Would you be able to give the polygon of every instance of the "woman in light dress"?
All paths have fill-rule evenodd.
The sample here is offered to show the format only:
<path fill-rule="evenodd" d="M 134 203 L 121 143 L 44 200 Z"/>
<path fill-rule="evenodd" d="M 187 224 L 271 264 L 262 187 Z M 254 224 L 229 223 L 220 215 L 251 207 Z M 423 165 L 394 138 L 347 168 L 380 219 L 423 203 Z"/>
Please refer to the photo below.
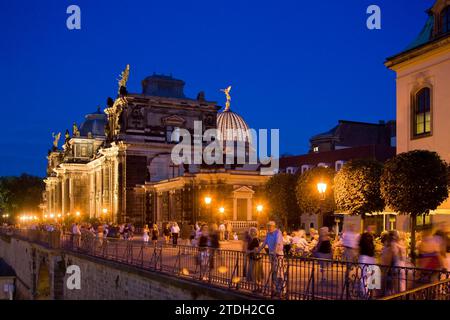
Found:
<path fill-rule="evenodd" d="M 147 244 L 149 241 L 149 233 L 150 231 L 148 225 L 146 224 L 143 229 L 143 241 Z"/>

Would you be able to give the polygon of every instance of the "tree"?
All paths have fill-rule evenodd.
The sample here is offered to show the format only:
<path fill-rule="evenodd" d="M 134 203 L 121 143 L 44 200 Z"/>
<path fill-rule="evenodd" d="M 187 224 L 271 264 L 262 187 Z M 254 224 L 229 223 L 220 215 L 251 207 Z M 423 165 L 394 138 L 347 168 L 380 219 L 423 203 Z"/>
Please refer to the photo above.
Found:
<path fill-rule="evenodd" d="M 297 179 L 297 175 L 285 174 L 278 174 L 271 177 L 267 182 L 265 186 L 265 196 L 270 204 L 270 218 L 282 223 L 285 228 L 289 226 L 294 225 L 299 222 L 299 209 L 296 200 L 295 188 Z"/>
<path fill-rule="evenodd" d="M 333 188 L 334 188 L 333 183 L 335 173 L 333 169 L 322 167 L 316 167 L 305 172 L 299 176 L 296 188 L 296 196 L 298 205 L 301 213 L 308 213 L 310 214 L 322 212 L 329 212 L 334 211 L 335 207 L 334 195 Z M 325 183 L 327 186 L 323 199 L 318 191 L 317 186 L 318 183 Z"/>
<path fill-rule="evenodd" d="M 42 193 L 44 190 L 44 184 L 41 178 L 25 174 L 18 177 L 0 177 L 0 211 L 11 214 L 11 218 L 16 215 L 23 212 L 29 212 L 31 213 L 36 212 L 40 209 L 38 207 L 42 200 Z"/>
<path fill-rule="evenodd" d="M 380 182 L 383 166 L 379 161 L 367 159 L 357 159 L 347 162 L 337 174 L 334 179 L 334 194 L 337 208 L 351 214 L 364 216 L 367 213 L 382 211 L 384 208 L 384 201 L 381 195 L 380 186 Z"/>
<path fill-rule="evenodd" d="M 400 154 L 386 162 L 383 171 L 381 179 L 381 194 L 389 208 L 401 214 L 406 214 L 411 216 L 411 257 L 415 258 L 415 245 L 416 217 L 419 215 L 428 214 L 430 210 L 434 210 L 448 197 L 447 166 L 437 153 L 424 150 L 418 150 Z"/>

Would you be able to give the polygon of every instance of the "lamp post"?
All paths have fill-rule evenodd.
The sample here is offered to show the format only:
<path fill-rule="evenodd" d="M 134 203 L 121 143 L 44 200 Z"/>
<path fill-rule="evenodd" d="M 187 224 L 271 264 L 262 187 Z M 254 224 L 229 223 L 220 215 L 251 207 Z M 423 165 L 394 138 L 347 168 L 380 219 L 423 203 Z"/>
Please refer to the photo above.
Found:
<path fill-rule="evenodd" d="M 258 235 L 260 231 L 261 217 L 262 213 L 264 209 L 264 206 L 262 204 L 258 204 L 256 207 L 257 217 L 257 221 L 258 227 L 257 225 L 258 231 Z"/>
<path fill-rule="evenodd" d="M 319 182 L 318 184 L 317 182 L 317 189 L 319 193 L 320 197 L 319 213 L 319 217 L 320 215 L 321 219 L 323 219 L 322 214 L 322 203 L 323 203 L 325 199 L 325 195 L 327 188 L 327 184 L 323 182 Z"/>
<path fill-rule="evenodd" d="M 102 211 L 103 218 L 105 221 L 106 223 L 108 219 L 108 210 L 107 208 L 103 208 Z"/>
<path fill-rule="evenodd" d="M 319 193 L 321 197 L 321 200 L 325 200 L 325 193 L 327 189 L 327 184 L 322 182 L 318 182 L 320 183 L 317 183 L 317 188 Z"/>
<path fill-rule="evenodd" d="M 207 208 L 207 210 L 209 218 L 213 218 L 211 216 L 211 208 L 212 198 L 209 196 L 205 196 L 204 198 L 204 202 Z"/>

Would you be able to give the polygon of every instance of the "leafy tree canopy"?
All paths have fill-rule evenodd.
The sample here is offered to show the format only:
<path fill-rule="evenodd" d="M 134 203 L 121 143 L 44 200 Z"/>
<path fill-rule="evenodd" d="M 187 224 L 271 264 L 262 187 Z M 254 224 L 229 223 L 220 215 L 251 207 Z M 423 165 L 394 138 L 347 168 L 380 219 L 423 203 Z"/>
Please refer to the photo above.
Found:
<path fill-rule="evenodd" d="M 335 171 L 329 168 L 321 167 L 316 167 L 303 173 L 298 179 L 296 189 L 296 196 L 298 205 L 301 213 L 308 213 L 312 214 L 320 211 L 325 212 L 329 212 L 335 210 L 334 193 L 334 177 Z M 322 198 L 319 192 L 318 193 L 317 183 L 325 183 L 327 186 L 324 198 Z"/>
<path fill-rule="evenodd" d="M 26 174 L 22 174 L 21 176 L 15 177 L 0 177 L 0 210 L 13 216 L 24 212 L 31 213 L 40 212 L 38 207 L 42 200 L 42 193 L 44 190 L 44 183 L 42 178 L 37 177 Z"/>
<path fill-rule="evenodd" d="M 299 221 L 299 209 L 296 201 L 295 188 L 297 179 L 297 175 L 285 174 L 277 174 L 270 178 L 266 184 L 265 189 L 265 196 L 270 205 L 270 218 L 280 223 L 285 227 L 297 224 Z"/>
<path fill-rule="evenodd" d="M 424 150 L 416 150 L 400 154 L 386 162 L 381 179 L 381 193 L 388 207 L 400 213 L 409 214 L 415 216 L 423 214 L 435 209 L 448 197 L 447 170 L 447 166 L 437 153 Z"/>
<path fill-rule="evenodd" d="M 380 181 L 383 167 L 381 163 L 377 161 L 368 159 L 358 159 L 347 162 L 337 174 L 334 179 L 334 194 L 337 208 L 352 214 L 363 215 L 367 213 L 382 211 L 384 208 L 384 201 L 381 196 L 380 187 Z"/>

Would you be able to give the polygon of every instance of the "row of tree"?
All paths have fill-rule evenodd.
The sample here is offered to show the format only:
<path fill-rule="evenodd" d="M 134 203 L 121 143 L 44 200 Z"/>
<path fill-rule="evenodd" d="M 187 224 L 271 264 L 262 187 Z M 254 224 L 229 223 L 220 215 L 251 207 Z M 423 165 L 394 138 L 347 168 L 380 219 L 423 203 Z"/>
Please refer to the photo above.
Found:
<path fill-rule="evenodd" d="M 373 160 L 360 159 L 347 162 L 339 172 L 323 167 L 317 167 L 298 175 L 280 174 L 271 178 L 266 185 L 266 194 L 271 206 L 271 214 L 275 217 L 281 218 L 281 222 L 285 227 L 294 224 L 299 221 L 299 214 L 306 213 L 316 213 L 320 210 L 327 212 L 337 210 L 364 217 L 368 213 L 383 211 L 387 206 L 390 210 L 411 216 L 411 252 L 415 251 L 415 242 L 416 220 L 417 216 L 427 214 L 438 207 L 448 196 L 448 165 L 433 151 L 417 150 L 397 155 L 383 164 Z M 327 184 L 325 199 L 321 200 L 317 187 L 318 182 Z"/>
<path fill-rule="evenodd" d="M 16 215 L 23 213 L 35 213 L 40 211 L 38 207 L 42 200 L 42 193 L 44 189 L 44 183 L 42 178 L 25 174 L 18 176 L 12 176 L 0 177 L 0 210 L 1 214 L 0 217 L 4 214 L 9 214 L 10 220 L 13 220 Z"/>

